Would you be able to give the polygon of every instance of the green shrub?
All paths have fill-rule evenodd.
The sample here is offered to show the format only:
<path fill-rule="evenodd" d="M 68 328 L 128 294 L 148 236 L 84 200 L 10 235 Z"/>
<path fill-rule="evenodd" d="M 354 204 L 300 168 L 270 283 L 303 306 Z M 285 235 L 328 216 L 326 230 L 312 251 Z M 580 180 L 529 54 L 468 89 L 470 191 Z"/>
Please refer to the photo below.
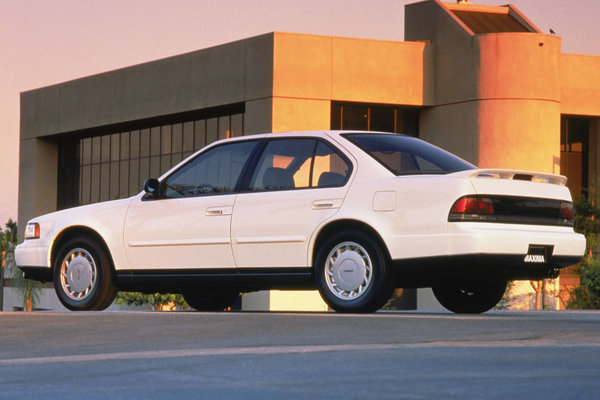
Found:
<path fill-rule="evenodd" d="M 570 298 L 566 308 L 573 309 L 600 309 L 600 262 L 591 257 L 585 257 L 582 261 L 580 267 L 581 286 L 574 289 L 570 293 Z"/>

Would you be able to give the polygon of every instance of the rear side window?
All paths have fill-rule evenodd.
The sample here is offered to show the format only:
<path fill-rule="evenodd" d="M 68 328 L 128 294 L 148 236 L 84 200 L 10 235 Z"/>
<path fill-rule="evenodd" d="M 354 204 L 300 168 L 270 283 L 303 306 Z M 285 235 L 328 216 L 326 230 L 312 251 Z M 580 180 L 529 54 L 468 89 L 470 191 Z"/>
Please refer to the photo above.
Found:
<path fill-rule="evenodd" d="M 254 191 L 271 191 L 344 186 L 351 171 L 351 164 L 329 145 L 320 140 L 309 138 L 271 139 L 267 144 L 259 160 L 251 180 L 249 190 Z"/>
<path fill-rule="evenodd" d="M 421 140 L 410 136 L 386 134 L 347 134 L 343 136 L 356 145 L 371 156 L 396 175 L 439 174 L 444 174 L 477 168 L 475 166 L 444 150 Z"/>

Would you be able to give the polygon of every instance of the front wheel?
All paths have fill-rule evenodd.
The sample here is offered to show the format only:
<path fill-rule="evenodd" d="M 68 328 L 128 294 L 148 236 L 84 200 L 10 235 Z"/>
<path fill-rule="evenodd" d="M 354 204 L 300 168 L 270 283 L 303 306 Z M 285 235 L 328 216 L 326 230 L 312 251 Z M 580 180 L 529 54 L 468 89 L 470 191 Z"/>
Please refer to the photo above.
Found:
<path fill-rule="evenodd" d="M 456 313 L 464 313 L 477 314 L 485 312 L 493 308 L 502 298 L 505 292 L 507 285 L 507 281 L 476 282 L 466 282 L 451 283 L 433 287 L 433 292 L 437 300 L 447 309 Z"/>
<path fill-rule="evenodd" d="M 355 312 L 360 313 L 373 312 L 381 308 L 391 296 L 394 287 L 387 259 L 377 241 L 360 231 L 348 231 L 337 233 L 323 243 L 317 254 L 314 273 L 317 286 L 324 301 L 334 310 L 340 312 Z"/>
<path fill-rule="evenodd" d="M 60 302 L 68 309 L 74 311 L 99 311 L 105 309 L 114 301 L 117 291 L 114 281 L 114 275 L 109 258 L 105 250 L 93 239 L 87 236 L 79 236 L 68 240 L 59 251 L 54 263 L 53 274 L 54 286 Z"/>

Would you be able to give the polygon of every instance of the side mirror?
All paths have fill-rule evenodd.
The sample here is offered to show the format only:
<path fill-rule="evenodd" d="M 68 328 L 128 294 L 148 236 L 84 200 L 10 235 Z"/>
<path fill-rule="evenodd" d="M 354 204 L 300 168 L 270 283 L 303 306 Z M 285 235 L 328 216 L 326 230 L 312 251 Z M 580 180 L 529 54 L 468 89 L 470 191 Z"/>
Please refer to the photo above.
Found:
<path fill-rule="evenodd" d="M 157 198 L 159 197 L 160 189 L 160 183 L 157 179 L 153 178 L 149 178 L 145 180 L 144 185 L 144 190 L 146 194 L 145 198 Z"/>

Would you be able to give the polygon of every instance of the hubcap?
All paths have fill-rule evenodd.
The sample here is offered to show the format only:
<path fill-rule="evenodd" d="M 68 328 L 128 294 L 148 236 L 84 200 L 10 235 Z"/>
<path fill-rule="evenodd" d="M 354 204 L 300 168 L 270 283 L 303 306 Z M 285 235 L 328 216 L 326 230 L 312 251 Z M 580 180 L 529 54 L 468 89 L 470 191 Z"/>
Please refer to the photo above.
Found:
<path fill-rule="evenodd" d="M 90 253 L 86 250 L 81 248 L 77 248 L 68 253 L 61 264 L 60 277 L 60 282 L 64 292 L 69 298 L 79 301 L 85 300 L 91 293 L 96 283 L 96 279 L 97 271 L 95 262 Z"/>
<path fill-rule="evenodd" d="M 354 242 L 343 242 L 332 249 L 327 258 L 325 269 L 325 279 L 328 286 L 332 293 L 337 297 L 344 300 L 352 300 L 361 296 L 370 285 L 372 277 L 372 266 L 371 261 L 367 252 L 362 246 Z"/>

